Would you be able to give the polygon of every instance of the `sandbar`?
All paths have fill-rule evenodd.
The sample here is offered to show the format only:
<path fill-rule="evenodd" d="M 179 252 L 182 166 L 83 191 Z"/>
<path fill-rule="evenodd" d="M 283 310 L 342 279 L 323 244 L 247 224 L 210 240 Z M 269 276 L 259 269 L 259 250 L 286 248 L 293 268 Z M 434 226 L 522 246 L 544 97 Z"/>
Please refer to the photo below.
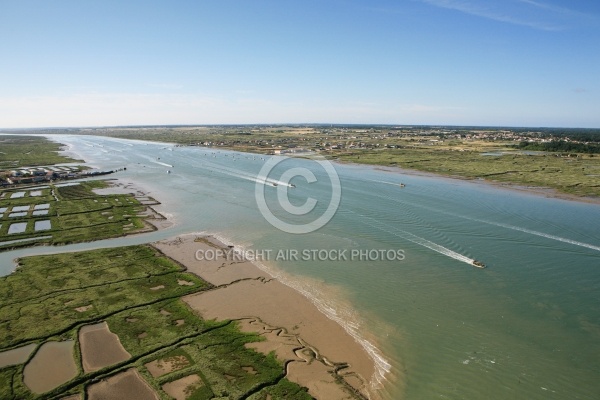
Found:
<path fill-rule="evenodd" d="M 288 379 L 308 388 L 311 395 L 318 399 L 334 400 L 351 398 L 351 391 L 358 392 L 366 398 L 379 398 L 377 392 L 372 390 L 372 380 L 376 371 L 375 363 L 364 348 L 340 325 L 326 316 L 306 297 L 292 288 L 282 283 L 249 261 L 230 261 L 224 258 L 210 261 L 200 261 L 195 258 L 196 251 L 217 247 L 228 248 L 211 237 L 199 237 L 195 235 L 184 235 L 175 239 L 162 241 L 153 244 L 157 249 L 185 266 L 188 271 L 196 274 L 217 288 L 182 297 L 184 301 L 205 319 L 224 320 L 239 320 L 241 330 L 253 331 L 265 336 L 266 341 L 248 345 L 266 354 L 274 350 L 280 360 L 286 362 Z M 336 382 L 336 378 L 346 382 L 342 385 Z"/>

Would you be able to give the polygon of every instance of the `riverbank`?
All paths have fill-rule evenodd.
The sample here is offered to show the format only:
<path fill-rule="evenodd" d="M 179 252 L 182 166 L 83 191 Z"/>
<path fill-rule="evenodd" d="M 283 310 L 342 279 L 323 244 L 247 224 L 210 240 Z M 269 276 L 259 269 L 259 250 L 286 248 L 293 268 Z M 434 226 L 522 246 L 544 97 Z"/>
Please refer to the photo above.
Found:
<path fill-rule="evenodd" d="M 253 344 L 251 347 L 267 354 L 273 350 L 285 364 L 288 379 L 308 388 L 313 397 L 323 399 L 341 399 L 352 398 L 352 391 L 364 398 L 379 399 L 376 389 L 377 371 L 374 361 L 364 348 L 340 325 L 323 314 L 309 299 L 248 261 L 233 260 L 223 256 L 209 261 L 196 259 L 197 252 L 221 250 L 226 252 L 230 248 L 212 237 L 202 237 L 192 234 L 155 243 L 154 246 L 166 255 L 186 266 L 188 271 L 215 285 L 214 289 L 184 297 L 184 301 L 204 318 L 217 321 L 230 320 L 240 321 L 241 330 L 260 334 L 266 341 Z"/>
<path fill-rule="evenodd" d="M 583 203 L 600 205 L 600 197 L 590 196 L 583 196 L 561 192 L 555 188 L 534 186 L 527 186 L 509 182 L 503 182 L 480 178 L 472 178 L 456 175 L 448 175 L 393 166 L 380 166 L 335 160 L 341 164 L 359 167 L 369 167 L 381 171 L 412 176 L 432 177 L 433 178 L 454 180 L 492 187 L 496 189 L 500 189 L 519 192 L 548 198 L 552 198 Z"/>
<path fill-rule="evenodd" d="M 165 399 L 174 397 L 183 400 L 203 398 L 287 398 L 291 400 L 306 400 L 310 398 L 304 389 L 286 379 L 281 364 L 273 357 L 250 350 L 249 345 L 261 339 L 257 334 L 242 333 L 233 321 L 217 322 L 203 320 L 180 299 L 185 295 L 212 289 L 212 285 L 185 271 L 184 267 L 148 245 L 132 246 L 20 258 L 17 272 L 0 279 L 0 318 L 7 322 L 0 325 L 0 398 L 29 400 L 40 398 L 87 398 L 94 400 L 108 397 Z M 122 380 L 132 373 L 135 379 Z"/>
<path fill-rule="evenodd" d="M 396 127 L 372 126 L 368 127 L 344 126 L 246 126 L 237 126 L 128 128 L 103 128 L 74 130 L 54 129 L 34 131 L 47 134 L 62 133 L 94 135 L 160 142 L 177 143 L 181 146 L 198 146 L 210 148 L 214 151 L 225 149 L 250 153 L 298 155 L 310 151 L 332 160 L 338 160 L 376 166 L 397 166 L 447 176 L 459 176 L 465 179 L 476 179 L 480 178 L 524 186 L 547 187 L 556 189 L 560 192 L 577 196 L 600 196 L 600 188 L 596 183 L 600 168 L 600 159 L 592 154 L 580 153 L 519 151 L 514 145 L 521 141 L 536 142 L 545 135 L 541 132 L 525 132 L 521 129 L 512 130 L 474 127 L 465 130 L 452 127 Z M 577 132 L 572 132 L 574 141 L 578 140 Z"/>

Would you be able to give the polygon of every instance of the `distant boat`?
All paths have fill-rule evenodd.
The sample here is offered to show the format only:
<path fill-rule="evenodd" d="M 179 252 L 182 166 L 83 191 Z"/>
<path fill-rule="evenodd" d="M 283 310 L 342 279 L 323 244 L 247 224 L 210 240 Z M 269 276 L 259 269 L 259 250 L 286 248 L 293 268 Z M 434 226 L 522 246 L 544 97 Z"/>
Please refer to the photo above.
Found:
<path fill-rule="evenodd" d="M 402 189 L 403 188 L 406 186 L 404 183 L 400 183 L 399 185 Z"/>
<path fill-rule="evenodd" d="M 482 268 L 480 269 L 486 268 L 486 265 L 483 263 L 477 260 L 473 260 L 472 263 L 472 265 L 478 268 Z"/>
<path fill-rule="evenodd" d="M 296 188 L 296 185 L 294 184 L 290 184 L 291 189 L 292 188 Z"/>
<path fill-rule="evenodd" d="M 167 174 L 171 174 L 171 170 L 167 170 Z"/>

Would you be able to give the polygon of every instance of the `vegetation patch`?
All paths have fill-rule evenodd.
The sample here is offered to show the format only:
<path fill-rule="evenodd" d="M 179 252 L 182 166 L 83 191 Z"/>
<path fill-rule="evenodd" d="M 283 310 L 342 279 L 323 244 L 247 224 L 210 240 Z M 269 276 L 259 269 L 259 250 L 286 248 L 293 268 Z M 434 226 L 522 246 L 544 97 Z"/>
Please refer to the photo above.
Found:
<path fill-rule="evenodd" d="M 141 390 L 153 391 L 160 400 L 172 398 L 163 388 L 176 388 L 186 399 L 243 398 L 266 392 L 273 398 L 278 393 L 286 393 L 288 399 L 309 399 L 306 391 L 286 380 L 283 366 L 273 355 L 267 356 L 246 348 L 245 344 L 261 340 L 259 335 L 242 333 L 233 321 L 216 322 L 201 319 L 179 297 L 211 288 L 210 284 L 185 271 L 182 267 L 150 246 L 131 246 L 119 248 L 21 258 L 15 274 L 0 278 L 0 351 L 15 349 L 30 344 L 51 342 L 72 344 L 72 354 L 76 367 L 75 375 L 40 390 L 32 390 L 24 381 L 24 367 L 34 354 L 25 363 L 0 367 L 0 399 L 62 398 L 71 395 L 86 396 L 90 399 L 105 395 L 110 387 L 104 384 L 109 381 L 118 387 L 122 379 Z M 114 359 L 93 370 L 83 368 L 87 348 L 79 334 L 84 327 L 102 322 L 116 336 L 130 357 Z M 163 363 L 160 374 L 150 372 L 152 362 Z M 80 313 L 74 309 L 89 305 L 94 306 Z M 164 284 L 164 289 L 154 291 L 149 289 Z M 185 377 L 196 375 L 193 382 Z M 194 285 L 180 285 L 181 280 Z"/>
<path fill-rule="evenodd" d="M 8 169 L 29 166 L 51 165 L 55 164 L 82 161 L 59 155 L 59 152 L 63 146 L 60 144 L 38 136 L 14 135 L 0 136 L 0 146 L 2 150 L 0 153 L 0 169 Z"/>
<path fill-rule="evenodd" d="M 65 244 L 105 239 L 155 229 L 143 221 L 148 217 L 142 214 L 148 209 L 130 194 L 112 195 L 96 195 L 92 189 L 107 187 L 106 181 L 87 181 L 76 185 L 64 186 L 50 186 L 46 189 L 42 189 L 40 196 L 13 199 L 10 195 L 15 191 L 5 190 L 6 195 L 0 198 L 0 209 L 6 209 L 0 216 L 0 251 L 35 244 Z M 15 208 L 20 213 L 14 213 Z"/>

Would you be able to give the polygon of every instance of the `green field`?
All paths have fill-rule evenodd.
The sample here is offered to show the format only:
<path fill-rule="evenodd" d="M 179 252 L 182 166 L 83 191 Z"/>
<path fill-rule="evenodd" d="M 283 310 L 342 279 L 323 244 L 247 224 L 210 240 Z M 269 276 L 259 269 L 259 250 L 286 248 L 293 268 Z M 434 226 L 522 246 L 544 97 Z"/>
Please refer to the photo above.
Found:
<path fill-rule="evenodd" d="M 349 151 L 333 154 L 338 161 L 375 165 L 390 166 L 470 179 L 484 179 L 492 181 L 528 186 L 550 188 L 572 195 L 600 197 L 600 157 L 593 157 L 589 155 L 565 156 L 558 154 L 526 154 L 503 148 L 496 147 L 492 149 L 459 151 L 450 149 L 433 149 L 421 148 Z M 483 155 L 496 152 L 503 155 Z"/>
<path fill-rule="evenodd" d="M 0 170 L 6 170 L 19 167 L 44 166 L 62 163 L 68 163 L 81 161 L 66 157 L 58 154 L 58 151 L 63 147 L 61 144 L 54 142 L 42 137 L 19 135 L 0 136 Z"/>
<path fill-rule="evenodd" d="M 40 396 L 30 392 L 23 381 L 24 364 L 0 368 L 0 399 L 58 398 L 70 394 L 84 394 L 87 387 L 92 383 L 130 368 L 136 368 L 162 399 L 170 398 L 161 388 L 164 384 L 194 373 L 201 377 L 202 384 L 195 388 L 188 398 L 193 400 L 218 398 L 231 399 L 311 399 L 305 390 L 285 379 L 284 368 L 272 354 L 266 356 L 246 348 L 245 343 L 261 340 L 260 336 L 241 333 L 233 321 L 216 322 L 203 320 L 189 309 L 180 299 L 182 295 L 210 289 L 211 285 L 184 271 L 182 267 L 149 246 L 133 246 L 129 247 L 23 258 L 16 272 L 0 279 L 0 351 L 32 343 L 39 345 L 49 340 L 75 340 L 75 357 L 79 372 L 75 378 Z M 78 332 L 81 326 L 106 320 L 111 331 L 118 335 L 124 347 L 131 355 L 129 359 L 86 374 L 82 368 L 78 339 Z M 181 355 L 187 361 L 178 369 L 154 379 L 144 365 L 155 360 L 162 360 Z"/>
<path fill-rule="evenodd" d="M 146 210 L 146 206 L 143 205 L 131 195 L 96 195 L 92 189 L 107 187 L 106 181 L 87 181 L 77 185 L 60 187 L 52 186 L 41 190 L 41 195 L 33 197 L 29 191 L 22 189 L 11 189 L 0 192 L 0 209 L 7 209 L 0 217 L 0 251 L 13 248 L 38 244 L 66 244 L 111 238 L 153 229 L 155 228 L 144 222 L 144 217 L 138 215 Z M 10 226 L 15 223 L 26 223 L 26 230 L 22 233 L 9 233 Z M 35 232 L 35 221 L 50 221 L 51 229 Z M 15 217 L 9 216 L 15 207 L 28 207 L 26 215 Z M 35 205 L 49 204 L 47 215 L 35 215 Z M 26 191 L 26 196 L 21 198 L 11 198 L 12 194 Z M 33 239 L 29 241 L 5 244 L 4 243 L 22 239 Z"/>

